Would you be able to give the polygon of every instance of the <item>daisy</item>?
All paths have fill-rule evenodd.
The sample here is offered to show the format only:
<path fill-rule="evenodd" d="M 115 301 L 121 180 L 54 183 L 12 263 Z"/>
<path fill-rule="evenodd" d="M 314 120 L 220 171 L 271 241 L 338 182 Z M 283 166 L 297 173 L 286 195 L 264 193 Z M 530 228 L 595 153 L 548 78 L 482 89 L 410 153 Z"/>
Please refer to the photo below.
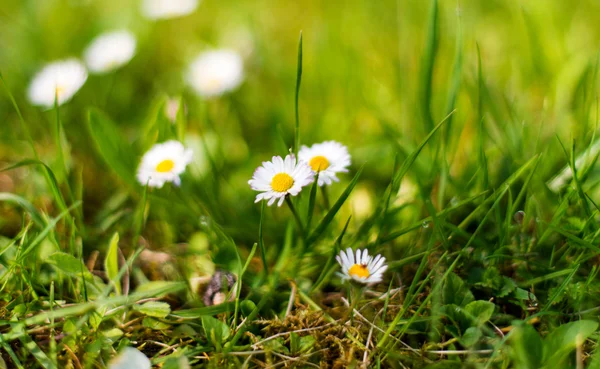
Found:
<path fill-rule="evenodd" d="M 191 149 L 186 149 L 180 142 L 174 140 L 154 145 L 151 149 L 144 154 L 137 172 L 137 179 L 143 185 L 160 188 L 167 182 L 171 182 L 178 186 L 180 185 L 180 179 L 179 175 L 184 172 L 187 165 L 191 162 L 193 153 Z"/>
<path fill-rule="evenodd" d="M 117 356 L 109 363 L 109 369 L 151 369 L 151 363 L 149 359 L 142 353 L 138 350 L 131 347 L 127 347 Z"/>
<path fill-rule="evenodd" d="M 310 148 L 306 146 L 302 146 L 298 154 L 300 159 L 308 163 L 314 172 L 319 173 L 318 182 L 318 186 L 329 185 L 334 181 L 338 183 L 339 179 L 335 175 L 340 172 L 348 172 L 347 168 L 351 162 L 351 158 L 346 147 L 335 141 L 326 141 L 321 143 L 312 145 Z"/>
<path fill-rule="evenodd" d="M 198 6 L 199 2 L 198 0 L 143 0 L 142 7 L 142 14 L 147 18 L 153 20 L 174 18 L 187 15 L 195 11 Z"/>
<path fill-rule="evenodd" d="M 235 89 L 242 83 L 244 77 L 243 68 L 243 61 L 241 57 L 236 51 L 223 49 L 204 52 L 197 56 L 192 62 L 188 70 L 186 79 L 188 83 L 200 97 L 210 98 L 219 96 Z"/>
<path fill-rule="evenodd" d="M 71 99 L 74 94 L 82 87 L 87 78 L 87 71 L 85 67 L 79 60 L 73 58 L 54 62 L 45 66 L 42 70 L 37 73 L 30 84 L 28 92 L 28 97 L 31 103 L 35 105 L 49 107 L 54 106 L 56 100 L 57 104 L 61 105 Z"/>
<path fill-rule="evenodd" d="M 93 73 L 105 73 L 113 71 L 126 64 L 133 58 L 136 48 L 136 39 L 129 31 L 121 30 L 102 34 L 93 40 L 85 51 L 84 58 L 89 69 Z"/>
<path fill-rule="evenodd" d="M 383 274 L 386 270 L 388 266 L 385 263 L 385 257 L 378 255 L 374 258 L 368 254 L 368 250 L 356 250 L 356 256 L 350 247 L 344 251 L 342 250 L 339 255 L 336 256 L 336 259 L 342 268 L 342 272 L 337 273 L 342 279 L 344 281 L 350 279 L 365 284 L 371 284 L 381 282 Z"/>
<path fill-rule="evenodd" d="M 268 162 L 263 162 L 262 166 L 256 169 L 252 178 L 248 183 L 253 190 L 262 192 L 256 196 L 256 202 L 263 200 L 268 200 L 268 206 L 272 205 L 277 199 L 280 207 L 288 194 L 295 196 L 300 192 L 303 187 L 314 181 L 314 174 L 306 163 L 301 161 L 297 162 L 295 156 L 291 154 L 282 159 L 280 156 L 273 156 L 272 161 Z"/>

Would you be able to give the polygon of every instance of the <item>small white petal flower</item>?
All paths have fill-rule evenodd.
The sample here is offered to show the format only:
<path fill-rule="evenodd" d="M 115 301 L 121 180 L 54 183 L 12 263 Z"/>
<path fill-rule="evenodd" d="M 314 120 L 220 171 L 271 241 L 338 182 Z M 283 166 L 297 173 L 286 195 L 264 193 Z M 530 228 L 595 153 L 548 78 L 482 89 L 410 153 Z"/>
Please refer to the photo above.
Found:
<path fill-rule="evenodd" d="M 85 51 L 84 58 L 89 69 L 93 73 L 105 73 L 113 71 L 126 64 L 133 58 L 136 48 L 136 40 L 133 34 L 125 30 L 121 30 L 103 34 L 95 38 Z"/>
<path fill-rule="evenodd" d="M 209 51 L 202 53 L 191 62 L 186 78 L 188 83 L 195 91 L 199 96 L 207 98 L 216 97 L 235 89 L 242 83 L 244 77 L 243 66 L 243 61 L 240 55 L 236 51 L 222 49 Z"/>
<path fill-rule="evenodd" d="M 302 146 L 298 154 L 300 160 L 307 162 L 315 173 L 319 172 L 318 183 L 319 186 L 328 185 L 334 181 L 336 182 L 340 181 L 335 174 L 342 172 L 348 172 L 347 167 L 351 164 L 351 159 L 347 147 L 335 141 L 328 141 L 321 143 L 312 145 L 310 148 L 306 146 Z"/>
<path fill-rule="evenodd" d="M 295 196 L 300 192 L 303 187 L 314 181 L 314 174 L 309 166 L 304 161 L 297 162 L 295 156 L 290 154 L 283 159 L 279 156 L 273 156 L 272 161 L 268 162 L 263 162 L 262 166 L 256 169 L 252 178 L 248 183 L 253 190 L 262 192 L 256 196 L 255 202 L 262 200 L 268 200 L 268 206 L 272 205 L 278 199 L 278 206 L 281 206 L 287 194 Z"/>
<path fill-rule="evenodd" d="M 123 349 L 120 354 L 113 359 L 109 364 L 109 369 L 151 369 L 151 363 L 149 359 L 142 353 L 138 350 L 132 347 L 128 347 Z"/>
<path fill-rule="evenodd" d="M 365 284 L 370 284 L 382 282 L 383 274 L 387 269 L 388 266 L 385 263 L 385 258 L 378 254 L 374 258 L 368 254 L 368 250 L 356 250 L 355 254 L 350 247 L 344 251 L 343 249 L 336 257 L 336 259 L 342 268 L 342 272 L 337 273 L 344 281 L 350 279 Z"/>
<path fill-rule="evenodd" d="M 143 0 L 142 7 L 142 14 L 147 18 L 153 20 L 175 18 L 187 15 L 195 11 L 199 4 L 199 0 Z"/>
<path fill-rule="evenodd" d="M 193 153 L 191 149 L 187 149 L 178 141 L 173 140 L 154 145 L 143 157 L 137 173 L 137 179 L 143 185 L 160 188 L 167 182 L 171 182 L 178 186 L 180 183 L 180 179 L 179 175 L 183 173 L 187 165 L 191 162 Z"/>
<path fill-rule="evenodd" d="M 84 65 L 77 59 L 72 58 L 64 60 L 57 61 L 47 65 L 39 72 L 34 77 L 29 87 L 28 94 L 28 98 L 32 104 L 41 106 L 50 107 L 54 106 L 56 100 L 59 106 L 71 99 L 76 92 L 82 87 L 87 78 L 87 71 Z"/>

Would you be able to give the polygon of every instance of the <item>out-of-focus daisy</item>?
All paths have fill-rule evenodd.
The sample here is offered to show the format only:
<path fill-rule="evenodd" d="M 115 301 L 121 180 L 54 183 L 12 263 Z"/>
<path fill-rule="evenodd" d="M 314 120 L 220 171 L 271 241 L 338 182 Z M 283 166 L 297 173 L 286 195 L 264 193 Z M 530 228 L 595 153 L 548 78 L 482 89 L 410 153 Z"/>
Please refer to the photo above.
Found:
<path fill-rule="evenodd" d="M 95 38 L 85 51 L 84 58 L 89 70 L 93 73 L 105 73 L 110 72 L 128 63 L 134 56 L 136 48 L 136 40 L 132 33 L 125 30 L 121 30 L 103 34 Z"/>
<path fill-rule="evenodd" d="M 199 4 L 199 0 L 143 0 L 142 7 L 142 12 L 145 17 L 153 20 L 175 18 L 187 15 L 195 11 Z"/>
<path fill-rule="evenodd" d="M 256 169 L 252 178 L 248 183 L 252 189 L 261 192 L 256 197 L 256 202 L 263 200 L 268 200 L 268 206 L 272 205 L 277 199 L 280 207 L 288 194 L 295 196 L 300 192 L 303 187 L 314 181 L 314 174 L 309 166 L 303 161 L 297 162 L 295 156 L 290 154 L 283 159 L 279 156 L 274 156 L 270 162 L 263 162 L 262 166 Z"/>
<path fill-rule="evenodd" d="M 243 61 L 240 55 L 236 51 L 223 49 L 209 51 L 202 53 L 194 59 L 190 65 L 186 78 L 188 83 L 195 91 L 199 95 L 206 98 L 216 97 L 235 89 L 240 85 L 244 78 L 243 69 Z"/>
<path fill-rule="evenodd" d="M 154 145 L 143 157 L 137 173 L 137 179 L 143 185 L 149 184 L 147 186 L 160 188 L 167 182 L 171 182 L 178 186 L 180 183 L 180 179 L 179 175 L 183 173 L 187 165 L 191 162 L 193 153 L 191 149 L 187 149 L 178 141 L 173 140 Z"/>
<path fill-rule="evenodd" d="M 138 350 L 132 347 L 128 347 L 123 349 L 120 354 L 113 359 L 109 364 L 109 369 L 151 369 L 151 363 L 149 359 L 142 353 Z"/>
<path fill-rule="evenodd" d="M 365 284 L 370 284 L 377 283 L 382 281 L 383 274 L 386 270 L 385 257 L 378 255 L 374 258 L 368 254 L 368 250 L 357 250 L 355 255 L 351 248 L 346 249 L 348 250 L 342 250 L 339 255 L 336 256 L 336 259 L 342 268 L 342 272 L 336 273 L 344 280 L 350 279 Z"/>
<path fill-rule="evenodd" d="M 340 172 L 348 172 L 347 168 L 351 162 L 351 158 L 346 147 L 335 141 L 326 141 L 326 142 L 315 144 L 310 147 L 302 146 L 298 154 L 300 160 L 304 161 L 309 164 L 314 172 L 319 174 L 318 181 L 318 185 L 330 184 L 334 181 L 339 181 L 336 174 Z"/>
<path fill-rule="evenodd" d="M 28 94 L 28 98 L 32 104 L 47 107 L 52 107 L 56 100 L 59 106 L 70 100 L 73 96 L 83 85 L 87 78 L 87 71 L 84 65 L 77 59 L 72 58 L 64 60 L 57 61 L 47 65 L 39 72 L 34 77 L 29 87 Z"/>

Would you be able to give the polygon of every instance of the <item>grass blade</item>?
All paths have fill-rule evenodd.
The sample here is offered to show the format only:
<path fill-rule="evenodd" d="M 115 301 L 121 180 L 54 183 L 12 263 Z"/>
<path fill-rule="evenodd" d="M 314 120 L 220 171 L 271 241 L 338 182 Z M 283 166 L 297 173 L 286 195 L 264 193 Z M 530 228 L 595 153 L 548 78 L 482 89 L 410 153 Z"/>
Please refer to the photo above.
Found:
<path fill-rule="evenodd" d="M 89 132 L 95 144 L 98 151 L 105 162 L 125 183 L 135 188 L 138 186 L 134 176 L 136 165 L 134 161 L 136 156 L 131 147 L 123 138 L 116 125 L 105 115 L 97 109 L 91 109 L 88 113 L 88 120 L 87 120 Z"/>
<path fill-rule="evenodd" d="M 332 221 L 335 216 L 341 207 L 347 199 L 357 183 L 360 176 L 364 168 L 364 165 L 361 167 L 345 190 L 322 220 L 310 234 L 306 241 L 307 245 L 309 245 L 316 241 L 323 233 Z"/>
<path fill-rule="evenodd" d="M 429 14 L 427 38 L 425 42 L 425 51 L 422 60 L 421 82 L 420 84 L 421 88 L 419 101 L 421 105 L 421 115 L 422 115 L 426 130 L 429 131 L 433 128 L 433 118 L 431 112 L 433 71 L 437 49 L 438 35 L 438 28 L 437 24 L 438 12 L 438 7 L 437 0 L 432 0 L 431 7 Z"/>
<path fill-rule="evenodd" d="M 295 130 L 294 151 L 297 157 L 299 149 L 300 138 L 299 137 L 299 108 L 298 104 L 302 73 L 302 30 L 300 33 L 298 46 L 297 69 L 296 79 L 295 98 Z"/>

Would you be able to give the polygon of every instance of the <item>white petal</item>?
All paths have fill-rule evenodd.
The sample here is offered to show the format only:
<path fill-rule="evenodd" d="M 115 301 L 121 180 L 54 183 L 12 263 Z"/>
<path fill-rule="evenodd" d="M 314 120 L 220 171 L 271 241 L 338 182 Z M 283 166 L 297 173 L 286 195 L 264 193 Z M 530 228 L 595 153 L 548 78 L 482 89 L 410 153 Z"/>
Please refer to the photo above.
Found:
<path fill-rule="evenodd" d="M 123 349 L 119 355 L 112 360 L 109 364 L 109 369 L 151 369 L 151 363 L 149 359 L 142 353 L 134 348 L 128 347 Z"/>

